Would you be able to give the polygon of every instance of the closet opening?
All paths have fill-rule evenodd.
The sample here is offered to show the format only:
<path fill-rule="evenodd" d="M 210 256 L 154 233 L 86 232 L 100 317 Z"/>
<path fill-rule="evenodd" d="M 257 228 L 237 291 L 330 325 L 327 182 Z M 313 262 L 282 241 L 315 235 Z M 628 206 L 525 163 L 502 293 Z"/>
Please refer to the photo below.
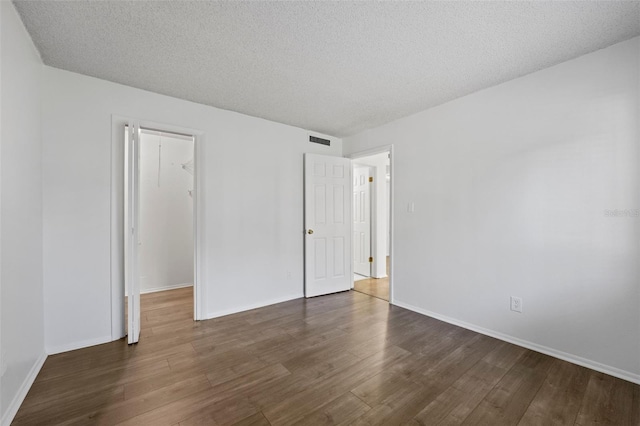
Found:
<path fill-rule="evenodd" d="M 124 153 L 124 269 L 125 273 L 124 306 L 124 322 L 129 343 L 135 343 L 146 336 L 158 336 L 175 330 L 193 322 L 194 318 L 195 249 L 194 180 L 194 136 L 137 126 L 130 124 L 124 127 L 125 148 Z"/>

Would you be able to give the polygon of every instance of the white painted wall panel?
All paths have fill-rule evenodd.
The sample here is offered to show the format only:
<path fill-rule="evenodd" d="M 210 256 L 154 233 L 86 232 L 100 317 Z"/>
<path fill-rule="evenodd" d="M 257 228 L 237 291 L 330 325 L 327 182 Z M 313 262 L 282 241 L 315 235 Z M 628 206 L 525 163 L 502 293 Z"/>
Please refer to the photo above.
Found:
<path fill-rule="evenodd" d="M 44 66 L 43 123 L 45 325 L 47 349 L 52 352 L 109 340 L 111 335 L 110 279 L 111 119 L 112 114 L 199 130 L 205 133 L 201 155 L 204 172 L 202 185 L 204 225 L 200 231 L 203 238 L 205 313 L 210 317 L 303 296 L 303 152 L 341 155 L 341 140 L 332 138 L 331 147 L 308 142 L 308 134 L 305 130 L 144 91 Z"/>
<path fill-rule="evenodd" d="M 42 195 L 40 107 L 41 97 L 41 60 L 11 2 L 0 2 L 1 16 L 0 32 L 1 78 L 2 93 L 0 105 L 1 135 L 1 177 L 0 243 L 1 259 L 0 289 L 1 311 L 1 334 L 0 349 L 7 369 L 1 379 L 0 412 L 3 424 L 8 424 L 15 413 L 45 359 L 44 341 L 42 254 Z"/>
<path fill-rule="evenodd" d="M 640 382 L 640 218 L 636 214 L 640 208 L 639 75 L 640 38 L 635 38 L 548 69 L 490 88 L 344 140 L 346 154 L 393 143 L 395 147 L 395 247 L 394 294 L 397 302 L 462 324 L 518 340 Z M 523 314 L 509 311 L 510 295 L 523 297 Z M 408 213 L 407 204 L 415 202 L 415 213 Z M 617 209 L 624 212 L 617 216 L 606 213 Z"/>

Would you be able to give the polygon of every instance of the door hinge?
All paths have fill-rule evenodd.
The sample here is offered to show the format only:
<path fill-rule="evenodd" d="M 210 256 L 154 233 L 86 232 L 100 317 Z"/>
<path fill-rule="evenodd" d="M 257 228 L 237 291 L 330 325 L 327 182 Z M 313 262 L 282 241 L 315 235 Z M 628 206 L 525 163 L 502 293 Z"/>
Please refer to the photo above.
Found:
<path fill-rule="evenodd" d="M 370 183 L 373 182 L 373 177 L 369 177 L 369 181 Z"/>
<path fill-rule="evenodd" d="M 369 257 L 369 263 L 372 263 L 373 261 L 373 257 Z"/>

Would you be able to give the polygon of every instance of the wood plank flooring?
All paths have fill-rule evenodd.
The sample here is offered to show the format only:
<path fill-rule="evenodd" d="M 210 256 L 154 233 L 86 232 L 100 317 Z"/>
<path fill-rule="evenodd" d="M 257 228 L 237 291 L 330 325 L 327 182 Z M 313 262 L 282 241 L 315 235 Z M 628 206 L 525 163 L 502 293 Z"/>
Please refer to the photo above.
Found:
<path fill-rule="evenodd" d="M 382 300 L 353 291 L 305 300 L 301 299 L 207 321 L 192 322 L 192 288 L 142 295 L 142 330 L 140 343 L 131 347 L 123 340 L 49 357 L 14 420 L 14 425 L 229 425 L 350 424 L 411 425 L 462 424 L 485 425 L 587 425 L 591 424 L 640 425 L 640 386 L 513 345 L 394 306 Z"/>
<path fill-rule="evenodd" d="M 354 285 L 353 290 L 365 294 L 381 299 L 385 301 L 389 301 L 389 277 L 377 279 L 375 278 L 367 278 L 356 281 L 354 281 Z"/>

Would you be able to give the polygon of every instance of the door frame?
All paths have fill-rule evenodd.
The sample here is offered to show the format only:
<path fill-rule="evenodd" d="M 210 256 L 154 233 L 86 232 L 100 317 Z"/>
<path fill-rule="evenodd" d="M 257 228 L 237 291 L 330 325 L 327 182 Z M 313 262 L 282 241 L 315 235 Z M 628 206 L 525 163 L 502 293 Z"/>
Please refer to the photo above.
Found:
<path fill-rule="evenodd" d="M 366 157 L 378 154 L 385 153 L 389 153 L 390 173 L 389 202 L 389 255 L 390 259 L 389 272 L 389 304 L 395 304 L 394 289 L 394 210 L 394 187 L 395 183 L 394 174 L 394 144 L 389 144 L 365 150 L 354 152 L 347 155 L 346 158 L 357 161 L 358 158 Z M 372 229 L 375 228 L 374 223 L 372 223 Z M 352 271 L 353 269 L 353 255 L 352 257 Z"/>
<path fill-rule="evenodd" d="M 202 251 L 203 209 L 201 185 L 203 181 L 203 169 L 201 165 L 201 154 L 205 136 L 203 131 L 119 115 L 112 115 L 111 120 L 111 239 L 110 255 L 111 271 L 111 336 L 113 341 L 123 338 L 126 334 L 126 325 L 124 321 L 124 176 L 124 127 L 130 121 L 135 121 L 143 128 L 181 134 L 192 135 L 194 139 L 193 225 L 194 247 L 194 275 L 193 292 L 194 320 L 204 320 L 204 311 L 205 291 L 202 284 Z"/>

